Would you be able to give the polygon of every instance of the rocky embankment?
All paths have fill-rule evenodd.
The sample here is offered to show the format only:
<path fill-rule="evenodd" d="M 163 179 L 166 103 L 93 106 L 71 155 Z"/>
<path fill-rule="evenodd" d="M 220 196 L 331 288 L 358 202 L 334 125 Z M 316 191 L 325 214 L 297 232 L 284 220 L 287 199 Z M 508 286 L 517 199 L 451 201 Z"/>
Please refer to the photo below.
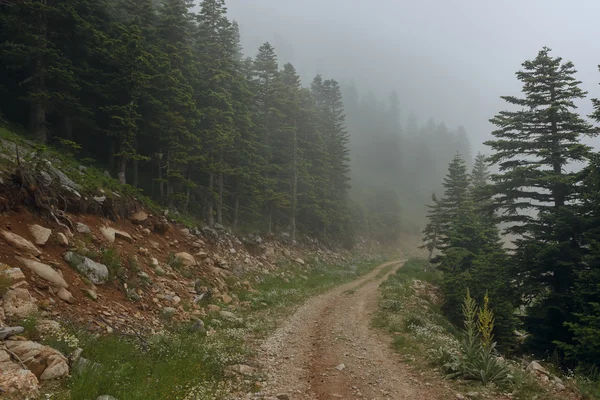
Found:
<path fill-rule="evenodd" d="M 70 341 L 64 325 L 79 326 L 97 334 L 144 335 L 161 333 L 165 324 L 186 323 L 198 330 L 204 329 L 203 318 L 211 313 L 235 316 L 235 311 L 245 306 L 233 293 L 237 288 L 252 291 L 261 276 L 277 273 L 279 267 L 291 264 L 301 267 L 317 262 L 334 263 L 343 259 L 344 255 L 329 250 L 319 243 L 304 237 L 304 243 L 292 243 L 286 236 L 265 238 L 258 235 L 236 236 L 223 226 L 188 229 L 169 220 L 168 214 L 156 215 L 140 210 L 121 220 L 114 221 L 91 215 L 69 215 L 72 226 L 44 220 L 28 210 L 22 209 L 1 215 L 0 239 L 0 393 L 27 395 L 36 394 L 44 381 L 62 379 L 87 362 L 80 348 L 67 354 L 29 339 L 53 336 Z"/>

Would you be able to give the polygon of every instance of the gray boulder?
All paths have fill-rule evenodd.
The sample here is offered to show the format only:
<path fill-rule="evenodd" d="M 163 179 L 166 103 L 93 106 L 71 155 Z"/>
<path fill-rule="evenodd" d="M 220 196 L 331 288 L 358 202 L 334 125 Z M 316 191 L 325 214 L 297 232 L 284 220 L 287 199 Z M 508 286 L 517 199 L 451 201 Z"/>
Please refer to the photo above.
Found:
<path fill-rule="evenodd" d="M 103 264 L 98 263 L 86 257 L 71 252 L 67 252 L 64 257 L 69 264 L 81 274 L 88 278 L 93 284 L 100 285 L 109 281 L 109 269 Z"/>

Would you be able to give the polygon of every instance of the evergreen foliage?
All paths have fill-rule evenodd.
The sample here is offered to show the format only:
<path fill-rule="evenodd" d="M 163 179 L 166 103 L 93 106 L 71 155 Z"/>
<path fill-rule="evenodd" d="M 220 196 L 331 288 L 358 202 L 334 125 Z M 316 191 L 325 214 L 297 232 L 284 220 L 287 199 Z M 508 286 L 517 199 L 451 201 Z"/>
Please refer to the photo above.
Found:
<path fill-rule="evenodd" d="M 586 93 L 578 87 L 580 82 L 575 79 L 575 68 L 571 62 L 563 62 L 560 57 L 551 57 L 549 48 L 543 48 L 534 60 L 523 62 L 523 70 L 515 74 L 523 84 L 523 97 L 504 96 L 506 102 L 520 107 L 519 111 L 502 111 L 490 121 L 499 128 L 493 132 L 494 139 L 487 142 L 494 152 L 490 157 L 491 162 L 498 166 L 499 173 L 492 175 L 491 199 L 501 221 L 508 224 L 507 232 L 517 235 L 514 263 L 516 267 L 515 275 L 529 310 L 523 324 L 531 336 L 529 342 L 532 350 L 542 353 L 554 351 L 556 341 L 572 343 L 572 334 L 564 322 L 572 322 L 573 288 L 576 276 L 582 268 L 582 252 L 580 244 L 580 227 L 574 205 L 577 200 L 580 174 L 566 171 L 569 164 L 586 160 L 591 149 L 580 142 L 583 135 L 595 135 L 596 130 L 576 113 L 575 101 L 585 97 Z"/>

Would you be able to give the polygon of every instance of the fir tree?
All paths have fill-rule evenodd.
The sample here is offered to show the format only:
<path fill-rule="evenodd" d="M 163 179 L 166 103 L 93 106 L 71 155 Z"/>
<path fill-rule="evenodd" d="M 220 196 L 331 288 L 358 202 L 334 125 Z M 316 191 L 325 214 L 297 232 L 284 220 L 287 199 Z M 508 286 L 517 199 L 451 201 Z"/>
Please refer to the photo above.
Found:
<path fill-rule="evenodd" d="M 590 149 L 580 142 L 581 136 L 594 134 L 595 130 L 576 113 L 574 101 L 585 97 L 586 93 L 579 88 L 580 82 L 574 78 L 575 70 L 573 64 L 550 56 L 550 49 L 544 47 L 534 60 L 523 62 L 523 71 L 517 72 L 517 78 L 523 82 L 523 98 L 508 96 L 502 98 L 510 104 L 521 107 L 520 111 L 503 111 L 490 121 L 499 128 L 492 133 L 495 139 L 486 142 L 494 151 L 489 160 L 499 167 L 500 173 L 492 175 L 493 186 L 490 194 L 502 221 L 511 224 L 506 231 L 521 236 L 515 243 L 517 247 L 515 257 L 520 283 L 526 297 L 536 301 L 529 304 L 525 326 L 531 334 L 530 346 L 536 351 L 550 351 L 555 348 L 554 341 L 571 342 L 571 334 L 563 324 L 571 319 L 572 289 L 576 273 L 581 267 L 581 255 L 574 224 L 574 211 L 571 206 L 576 195 L 577 173 L 565 171 L 567 164 L 585 160 Z"/>

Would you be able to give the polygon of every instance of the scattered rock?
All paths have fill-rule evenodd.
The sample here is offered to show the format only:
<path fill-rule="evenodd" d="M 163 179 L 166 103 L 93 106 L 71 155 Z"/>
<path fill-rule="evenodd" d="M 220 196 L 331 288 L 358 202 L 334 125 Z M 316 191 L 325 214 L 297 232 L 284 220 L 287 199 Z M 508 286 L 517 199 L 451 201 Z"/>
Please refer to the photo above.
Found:
<path fill-rule="evenodd" d="M 233 300 L 232 297 L 227 294 L 223 294 L 222 296 L 222 300 L 224 304 L 228 304 L 232 303 Z"/>
<path fill-rule="evenodd" d="M 13 246 L 36 257 L 41 255 L 42 253 L 34 244 L 20 236 L 11 232 L 6 231 L 2 231 L 2 234 L 7 242 Z"/>
<path fill-rule="evenodd" d="M 60 331 L 61 327 L 59 323 L 59 322 L 53 320 L 45 319 L 39 321 L 36 326 L 36 330 L 40 335 L 45 336 L 53 335 Z"/>
<path fill-rule="evenodd" d="M 22 327 L 3 327 L 5 328 L 0 328 L 0 340 L 3 340 L 11 336 L 16 335 L 17 335 L 24 332 L 24 328 Z"/>
<path fill-rule="evenodd" d="M 77 222 L 76 225 L 76 230 L 78 233 L 85 234 L 91 234 L 91 230 L 87 225 L 80 222 Z"/>
<path fill-rule="evenodd" d="M 341 371 L 345 369 L 346 367 L 344 363 L 342 363 L 338 365 L 334 368 L 337 369 L 339 371 Z"/>
<path fill-rule="evenodd" d="M 34 238 L 34 243 L 37 245 L 42 246 L 46 244 L 52 232 L 51 229 L 46 228 L 36 224 L 37 225 L 29 225 L 29 230 Z"/>
<path fill-rule="evenodd" d="M 76 301 L 75 297 L 66 289 L 64 288 L 60 288 L 57 294 L 60 299 L 70 304 L 74 304 Z"/>
<path fill-rule="evenodd" d="M 64 247 L 68 247 L 69 245 L 69 241 L 67 237 L 64 233 L 58 233 L 57 236 L 57 240 L 58 244 Z"/>
<path fill-rule="evenodd" d="M 87 277 L 92 283 L 98 285 L 106 283 L 109 279 L 109 272 L 107 267 L 88 258 L 71 252 L 67 252 L 64 257 L 69 264 L 80 273 Z"/>
<path fill-rule="evenodd" d="M 26 278 L 22 271 L 18 268 L 12 268 L 5 264 L 0 263 L 0 276 L 7 280 L 10 285 L 14 285 L 15 284 L 26 280 Z"/>
<path fill-rule="evenodd" d="M 181 260 L 183 267 L 185 268 L 196 265 L 196 261 L 192 255 L 188 253 L 184 252 L 180 252 L 180 253 L 175 254 L 175 257 Z"/>
<path fill-rule="evenodd" d="M 114 397 L 109 395 L 101 395 L 103 396 L 99 396 L 96 400 L 118 400 Z"/>
<path fill-rule="evenodd" d="M 198 252 L 195 256 L 202 260 L 206 259 L 208 257 L 208 253 L 204 252 Z"/>
<path fill-rule="evenodd" d="M 31 314 L 37 311 L 37 305 L 27 289 L 20 288 L 10 290 L 3 296 L 3 308 L 7 317 L 25 318 Z"/>
<path fill-rule="evenodd" d="M 151 233 L 150 229 L 146 228 L 142 230 L 142 232 L 145 236 L 149 236 Z"/>
<path fill-rule="evenodd" d="M 265 256 L 270 259 L 275 258 L 275 249 L 271 246 L 268 246 L 266 247 Z"/>
<path fill-rule="evenodd" d="M 466 400 L 466 397 L 463 395 L 459 393 L 456 393 L 455 395 L 455 399 L 458 400 Z"/>
<path fill-rule="evenodd" d="M 164 307 L 161 311 L 161 317 L 166 321 L 170 321 L 173 317 L 177 310 L 175 308 L 171 307 Z"/>
<path fill-rule="evenodd" d="M 83 289 L 82 289 L 85 295 L 89 297 L 91 299 L 95 301 L 99 298 L 98 297 L 97 292 L 91 289 L 85 288 Z"/>
<path fill-rule="evenodd" d="M 238 322 L 239 320 L 235 315 L 235 314 L 229 311 L 220 311 L 219 314 L 222 318 L 231 322 Z"/>
<path fill-rule="evenodd" d="M 79 356 L 79 357 L 73 360 L 71 367 L 72 373 L 76 375 L 80 374 L 87 370 L 94 370 L 98 371 L 102 368 L 102 364 L 97 363 L 83 357 Z"/>
<path fill-rule="evenodd" d="M 167 218 L 162 217 L 161 220 L 154 225 L 154 231 L 157 233 L 162 234 L 166 234 L 171 228 L 170 224 L 169 223 L 166 219 Z"/>
<path fill-rule="evenodd" d="M 18 395 L 25 399 L 28 396 L 37 397 L 39 387 L 39 383 L 37 378 L 30 370 L 24 369 L 18 364 L 12 361 L 10 354 L 6 351 L 0 349 L 0 372 L 0 388 L 8 395 Z"/>
<path fill-rule="evenodd" d="M 147 220 L 149 216 L 148 215 L 147 213 L 141 210 L 133 213 L 130 219 L 132 223 L 141 224 Z"/>
<path fill-rule="evenodd" d="M 290 399 L 289 395 L 284 393 L 280 393 L 275 396 L 278 400 L 288 400 Z"/>
<path fill-rule="evenodd" d="M 303 259 L 299 258 L 295 259 L 295 262 L 299 264 L 300 265 L 304 266 L 305 265 L 305 261 Z"/>
<path fill-rule="evenodd" d="M 103 204 L 106 199 L 106 196 L 94 196 L 93 199 L 100 204 Z"/>
<path fill-rule="evenodd" d="M 218 305 L 210 304 L 207 307 L 208 312 L 214 313 L 212 312 L 217 312 L 221 311 L 221 309 Z"/>
<path fill-rule="evenodd" d="M 190 327 L 190 331 L 202 333 L 206 331 L 204 322 L 200 319 L 196 319 L 192 325 Z"/>
<path fill-rule="evenodd" d="M 229 369 L 234 372 L 242 375 L 249 376 L 253 375 L 255 373 L 255 369 L 247 365 L 242 364 L 238 364 L 230 367 Z"/>
<path fill-rule="evenodd" d="M 560 383 L 556 383 L 555 386 L 556 390 L 558 391 L 562 391 L 566 390 L 566 386 L 565 388 L 564 384 Z"/>
<path fill-rule="evenodd" d="M 24 266 L 33 272 L 38 276 L 60 288 L 68 288 L 68 285 L 64 278 L 50 266 L 36 261 L 20 257 L 16 257 Z"/>
<path fill-rule="evenodd" d="M 530 372 L 544 375 L 548 375 L 548 371 L 544 368 L 536 361 L 532 361 L 526 368 L 527 369 L 525 370 Z"/>
<path fill-rule="evenodd" d="M 133 244 L 133 239 L 129 233 L 122 231 L 109 227 L 104 226 L 99 229 L 103 235 L 109 243 L 114 243 L 115 239 L 120 239 L 128 242 Z"/>
<path fill-rule="evenodd" d="M 27 367 L 39 380 L 52 380 L 67 377 L 69 370 L 67 359 L 58 351 L 46 346 L 30 341 L 13 341 L 9 340 L 4 342 L 8 350 L 16 354 Z"/>

